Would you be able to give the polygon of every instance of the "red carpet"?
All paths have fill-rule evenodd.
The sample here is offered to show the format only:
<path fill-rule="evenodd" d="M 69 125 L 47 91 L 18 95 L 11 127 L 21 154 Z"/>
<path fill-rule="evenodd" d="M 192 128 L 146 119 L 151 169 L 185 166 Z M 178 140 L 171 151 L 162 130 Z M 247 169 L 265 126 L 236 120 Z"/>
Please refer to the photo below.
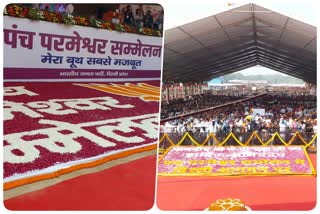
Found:
<path fill-rule="evenodd" d="M 122 164 L 100 172 L 81 176 L 60 183 L 44 189 L 30 193 L 7 200 L 4 203 L 6 208 L 12 210 L 146 210 L 151 209 L 154 203 L 156 156 L 153 155 L 130 162 L 126 164 Z"/>
<path fill-rule="evenodd" d="M 160 210 L 204 210 L 212 202 L 220 198 L 238 198 L 244 201 L 253 210 L 310 210 L 314 208 L 316 204 L 316 177 L 310 176 L 285 176 L 263 177 L 259 176 L 243 177 L 168 177 L 158 176 L 157 203 Z M 309 155 L 316 169 L 316 155 Z"/>

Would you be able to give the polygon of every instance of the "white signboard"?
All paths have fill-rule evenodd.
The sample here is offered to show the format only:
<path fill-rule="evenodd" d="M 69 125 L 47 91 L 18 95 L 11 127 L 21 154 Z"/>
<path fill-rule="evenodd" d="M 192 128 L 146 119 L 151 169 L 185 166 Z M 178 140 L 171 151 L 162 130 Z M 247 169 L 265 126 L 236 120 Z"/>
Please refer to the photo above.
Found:
<path fill-rule="evenodd" d="M 60 24 L 42 21 L 35 21 L 24 18 L 19 18 L 4 16 L 4 79 L 69 79 L 98 78 L 160 78 L 162 45 L 162 38 L 158 37 L 146 36 L 130 33 L 119 32 L 80 26 Z"/>
<path fill-rule="evenodd" d="M 253 108 L 253 117 L 255 117 L 258 113 L 260 116 L 264 116 L 265 114 L 265 109 L 259 108 Z"/>

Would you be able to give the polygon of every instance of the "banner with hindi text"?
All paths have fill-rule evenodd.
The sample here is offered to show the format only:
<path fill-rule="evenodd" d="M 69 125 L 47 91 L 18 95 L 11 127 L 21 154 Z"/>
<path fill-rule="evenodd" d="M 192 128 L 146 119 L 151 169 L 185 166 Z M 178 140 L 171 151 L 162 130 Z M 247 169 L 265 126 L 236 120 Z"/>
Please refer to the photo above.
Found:
<path fill-rule="evenodd" d="M 42 21 L 36 21 L 28 19 L 4 16 L 4 80 L 31 79 L 61 79 L 66 80 L 70 79 L 74 80 L 97 79 L 128 79 L 132 78 L 137 79 L 145 78 L 160 79 L 161 75 L 161 66 L 162 38 L 126 33 L 73 25 L 60 24 Z"/>

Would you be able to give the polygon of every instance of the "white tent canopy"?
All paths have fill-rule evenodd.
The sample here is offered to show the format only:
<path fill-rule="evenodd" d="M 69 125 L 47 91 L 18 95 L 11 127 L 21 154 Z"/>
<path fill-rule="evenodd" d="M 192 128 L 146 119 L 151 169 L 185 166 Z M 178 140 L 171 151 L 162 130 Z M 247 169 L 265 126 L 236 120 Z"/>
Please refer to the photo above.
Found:
<path fill-rule="evenodd" d="M 301 79 L 312 84 L 316 82 L 316 27 L 267 9 L 255 4 L 248 4 L 237 8 L 177 27 L 165 31 L 164 67 L 163 79 L 166 80 L 181 82 L 192 81 L 208 81 L 216 77 L 230 73 L 236 72 L 256 65 L 260 65 Z"/>

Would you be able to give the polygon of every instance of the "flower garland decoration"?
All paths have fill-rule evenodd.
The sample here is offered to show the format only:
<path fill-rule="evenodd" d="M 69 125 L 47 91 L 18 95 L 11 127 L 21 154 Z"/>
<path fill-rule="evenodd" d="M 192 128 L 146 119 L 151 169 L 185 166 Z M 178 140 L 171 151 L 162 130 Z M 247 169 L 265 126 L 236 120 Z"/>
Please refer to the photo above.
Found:
<path fill-rule="evenodd" d="M 124 28 L 126 32 L 132 32 L 132 28 L 129 27 L 131 26 L 125 25 L 124 24 Z"/>
<path fill-rule="evenodd" d="M 75 16 L 74 19 L 76 25 L 87 26 L 89 25 L 89 23 L 87 19 L 83 17 L 77 16 Z"/>
<path fill-rule="evenodd" d="M 30 18 L 34 20 L 39 20 L 43 19 L 43 15 L 42 11 L 40 11 L 37 9 L 32 8 L 28 10 L 27 16 Z"/>
<path fill-rule="evenodd" d="M 316 153 L 317 151 L 317 147 L 315 146 L 310 146 L 308 149 L 308 151 L 312 153 Z"/>
<path fill-rule="evenodd" d="M 63 18 L 63 23 L 67 24 L 68 25 L 75 25 L 76 23 L 73 16 L 69 14 L 64 14 L 62 20 Z"/>
<path fill-rule="evenodd" d="M 186 132 L 180 140 L 174 145 L 178 146 L 183 143 L 186 138 L 189 138 L 193 143 L 194 144 L 200 146 L 205 146 L 208 141 L 211 137 L 218 146 L 222 146 L 230 139 L 228 138 L 232 138 L 241 146 L 248 146 L 253 138 L 255 136 L 257 140 L 261 143 L 262 146 L 267 146 L 270 142 L 274 140 L 276 136 L 277 136 L 279 140 L 283 143 L 284 146 L 289 146 L 291 141 L 292 142 L 296 139 L 299 132 L 296 132 L 287 144 L 281 137 L 277 131 L 267 142 L 263 142 L 257 132 L 253 132 L 246 142 L 241 143 L 239 139 L 231 132 L 227 135 L 223 141 L 221 142 L 218 141 L 216 135 L 211 132 L 206 139 L 202 142 L 198 142 L 191 136 L 189 132 Z M 318 147 L 309 145 L 317 138 L 317 133 L 312 140 L 308 142 L 306 142 L 303 146 L 307 149 L 314 150 L 318 149 L 316 148 Z M 166 133 L 162 136 L 166 136 L 167 140 L 173 141 L 169 137 Z M 159 144 L 163 143 L 160 139 Z M 306 141 L 302 138 L 299 138 L 304 140 L 302 141 Z"/>
<path fill-rule="evenodd" d="M 102 24 L 103 25 L 104 24 L 100 21 L 95 19 L 91 19 L 93 20 L 90 20 L 90 23 L 92 27 L 99 28 L 103 28 Z"/>
<path fill-rule="evenodd" d="M 214 202 L 210 204 L 209 209 L 211 211 L 247 211 L 247 207 L 246 209 L 245 206 L 244 202 L 239 199 L 234 199 L 228 198 L 226 199 L 219 199 Z"/>
<path fill-rule="evenodd" d="M 157 30 L 159 31 L 154 31 L 154 35 L 158 37 L 161 37 L 162 35 L 161 31 Z"/>
<path fill-rule="evenodd" d="M 115 30 L 121 32 L 126 32 L 125 29 L 124 25 L 120 24 L 116 25 L 115 26 Z"/>
<path fill-rule="evenodd" d="M 137 28 L 132 26 L 119 24 L 115 24 L 101 21 L 96 19 L 90 20 L 84 17 L 76 16 L 69 14 L 63 14 L 46 11 L 33 8 L 28 8 L 17 5 L 10 4 L 5 7 L 4 11 L 4 15 L 12 16 L 16 17 L 29 18 L 33 20 L 39 20 L 57 23 L 61 23 L 69 25 L 74 25 L 87 26 L 101 29 L 105 29 L 110 31 L 114 30 L 119 32 L 123 32 L 139 34 L 151 36 L 162 37 L 162 32 L 158 30 L 155 30 L 147 28 Z"/>
<path fill-rule="evenodd" d="M 45 20 L 51 22 L 57 23 L 61 23 L 62 18 L 61 14 L 49 12 L 47 11 L 41 11 Z"/>
<path fill-rule="evenodd" d="M 102 27 L 100 28 L 105 29 L 106 29 L 110 31 L 114 30 L 115 29 L 111 27 L 113 26 L 109 23 L 102 23 Z"/>
<path fill-rule="evenodd" d="M 6 8 L 7 15 L 18 17 L 26 17 L 26 15 L 28 10 L 29 9 L 25 8 L 15 5 L 8 5 Z"/>

